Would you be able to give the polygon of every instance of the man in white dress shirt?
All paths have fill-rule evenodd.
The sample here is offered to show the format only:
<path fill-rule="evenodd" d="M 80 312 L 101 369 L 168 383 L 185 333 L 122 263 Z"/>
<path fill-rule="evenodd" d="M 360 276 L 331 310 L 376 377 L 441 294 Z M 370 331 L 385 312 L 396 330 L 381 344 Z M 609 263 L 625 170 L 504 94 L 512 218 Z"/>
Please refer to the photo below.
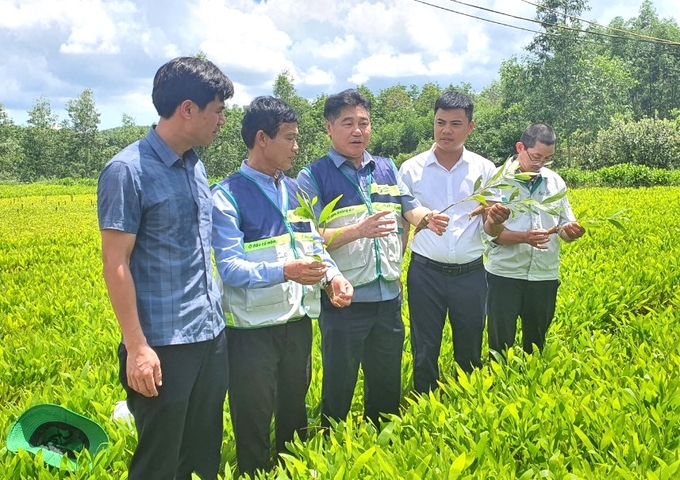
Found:
<path fill-rule="evenodd" d="M 482 231 L 495 238 L 503 229 L 503 224 L 511 211 L 500 203 L 493 204 L 483 215 L 470 218 L 468 214 L 480 204 L 475 201 L 467 201 L 455 205 L 446 212 L 451 218 L 447 230 L 441 238 L 424 230 L 415 235 L 411 244 L 412 255 L 407 278 L 407 286 L 414 371 L 414 388 L 417 393 L 423 393 L 436 389 L 439 378 L 438 362 L 444 325 L 447 314 L 452 328 L 455 361 L 466 373 L 481 365 L 481 348 L 486 312 L 486 299 L 487 287 L 482 257 L 484 250 Z M 466 149 L 464 143 L 474 128 L 472 100 L 467 95 L 447 90 L 435 102 L 434 135 L 435 143 L 431 149 L 404 162 L 400 170 L 401 177 L 412 193 L 424 206 L 437 211 L 472 194 L 476 180 L 481 176 L 485 182 L 494 174 L 495 167 L 492 162 Z"/>

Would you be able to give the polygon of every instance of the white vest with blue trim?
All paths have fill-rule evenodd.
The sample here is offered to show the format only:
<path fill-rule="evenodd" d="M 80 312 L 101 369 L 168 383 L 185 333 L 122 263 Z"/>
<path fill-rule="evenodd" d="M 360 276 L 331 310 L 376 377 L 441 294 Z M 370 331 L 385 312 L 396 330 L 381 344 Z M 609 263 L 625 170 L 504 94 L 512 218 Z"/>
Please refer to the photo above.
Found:
<path fill-rule="evenodd" d="M 244 250 L 246 260 L 250 262 L 283 262 L 312 255 L 314 251 L 313 225 L 311 221 L 298 216 L 293 212 L 298 205 L 295 195 L 297 184 L 285 176 L 281 186 L 287 190 L 285 215 L 275 206 L 255 182 L 238 171 L 217 185 L 234 202 L 239 215 L 240 227 L 244 234 Z M 290 280 L 263 288 L 242 288 L 222 284 L 222 304 L 227 326 L 237 328 L 258 328 L 281 324 L 300 319 L 306 315 L 316 319 L 320 311 L 320 285 L 303 285 Z"/>

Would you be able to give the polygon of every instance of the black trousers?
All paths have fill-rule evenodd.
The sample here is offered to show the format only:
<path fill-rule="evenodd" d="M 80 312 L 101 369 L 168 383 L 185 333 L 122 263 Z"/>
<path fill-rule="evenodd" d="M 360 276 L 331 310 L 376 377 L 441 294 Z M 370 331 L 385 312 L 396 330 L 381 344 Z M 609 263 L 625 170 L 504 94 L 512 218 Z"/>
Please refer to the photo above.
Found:
<path fill-rule="evenodd" d="M 228 381 L 226 332 L 222 331 L 214 340 L 189 344 L 154 347 L 161 363 L 163 385 L 158 388 L 159 395 L 155 397 L 146 397 L 128 388 L 126 377 L 127 351 L 122 343 L 119 348 L 120 381 L 127 393 L 128 406 L 135 420 L 138 436 L 138 444 L 131 460 L 128 479 L 133 480 L 166 480 L 171 479 L 190 480 L 193 471 L 202 479 L 216 479 L 221 459 L 220 453 L 223 436 L 223 410 Z"/>
<path fill-rule="evenodd" d="M 534 344 L 541 351 L 544 346 L 546 334 L 554 316 L 559 280 L 539 281 L 531 281 L 498 276 L 487 272 L 487 278 L 489 289 L 488 295 L 489 349 L 501 353 L 514 344 L 518 316 L 521 320 L 523 336 L 522 343 L 524 352 L 532 353 Z"/>
<path fill-rule="evenodd" d="M 309 384 L 312 331 L 310 318 L 305 316 L 301 319 L 284 324 L 254 329 L 230 329 L 228 336 L 229 367 L 230 373 L 229 398 L 230 410 L 236 443 L 237 460 L 240 473 L 254 475 L 255 470 L 270 468 L 270 426 L 273 415 L 276 423 L 275 432 L 277 453 L 285 451 L 285 443 L 292 440 L 296 431 L 304 441 L 307 431 L 307 416 L 305 399 Z"/>
<path fill-rule="evenodd" d="M 404 326 L 401 315 L 401 297 L 386 301 L 353 303 L 347 307 L 339 309 L 332 306 L 326 295 L 322 295 L 321 312 L 319 322 L 322 338 L 322 353 L 323 369 L 321 417 L 322 425 L 329 426 L 329 419 L 344 420 L 349 413 L 356 384 L 360 364 L 364 373 L 364 415 L 378 426 L 381 413 L 398 413 L 401 396 L 401 363 L 404 339 Z"/>
<path fill-rule="evenodd" d="M 481 348 L 485 323 L 487 286 L 482 262 L 475 262 L 472 267 L 460 266 L 461 270 L 454 268 L 444 273 L 418 261 L 413 253 L 407 276 L 408 301 L 410 316 L 410 328 L 414 370 L 414 390 L 418 393 L 424 393 L 436 389 L 440 377 L 438 362 L 441 346 L 443 330 L 447 315 L 452 329 L 454 358 L 462 370 L 470 372 L 476 367 L 481 366 Z"/>

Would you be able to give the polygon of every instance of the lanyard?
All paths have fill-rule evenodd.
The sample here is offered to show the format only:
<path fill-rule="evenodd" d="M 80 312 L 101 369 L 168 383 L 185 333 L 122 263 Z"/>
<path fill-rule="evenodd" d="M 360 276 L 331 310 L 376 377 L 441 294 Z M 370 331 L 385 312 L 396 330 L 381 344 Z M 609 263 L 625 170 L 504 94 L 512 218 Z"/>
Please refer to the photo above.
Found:
<path fill-rule="evenodd" d="M 290 245 L 293 251 L 295 258 L 300 258 L 300 256 L 295 243 L 295 237 L 291 226 L 287 216 L 289 205 L 289 200 L 287 187 L 283 177 L 280 183 L 281 201 L 282 205 L 281 210 L 279 207 L 266 193 L 258 182 L 246 174 L 242 171 L 240 171 L 241 175 L 255 184 L 265 197 L 275 208 L 281 215 L 285 226 L 290 238 Z"/>
<path fill-rule="evenodd" d="M 368 184 L 367 188 L 368 198 L 360 186 L 341 168 L 340 171 L 356 189 L 362 199 L 368 210 L 369 215 L 373 215 L 373 209 L 371 199 L 372 191 L 372 186 L 373 180 L 372 173 L 369 168 L 368 179 Z M 357 176 L 359 175 L 357 169 Z"/>

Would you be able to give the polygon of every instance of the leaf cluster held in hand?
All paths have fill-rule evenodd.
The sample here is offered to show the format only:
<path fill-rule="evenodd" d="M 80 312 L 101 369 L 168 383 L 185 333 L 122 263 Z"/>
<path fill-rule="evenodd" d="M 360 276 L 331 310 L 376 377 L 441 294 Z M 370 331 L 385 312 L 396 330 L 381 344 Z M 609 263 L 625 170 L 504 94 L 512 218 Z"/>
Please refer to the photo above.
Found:
<path fill-rule="evenodd" d="M 318 201 L 318 197 L 311 198 L 308 193 L 301 189 L 296 192 L 296 197 L 300 205 L 295 209 L 295 213 L 299 216 L 308 219 L 312 221 L 318 231 L 323 235 L 326 229 L 329 220 L 337 204 L 343 196 L 342 194 L 338 196 L 325 205 L 318 218 L 316 217 L 314 207 Z M 341 233 L 339 229 L 323 244 L 327 247 L 331 244 L 335 237 Z"/>

